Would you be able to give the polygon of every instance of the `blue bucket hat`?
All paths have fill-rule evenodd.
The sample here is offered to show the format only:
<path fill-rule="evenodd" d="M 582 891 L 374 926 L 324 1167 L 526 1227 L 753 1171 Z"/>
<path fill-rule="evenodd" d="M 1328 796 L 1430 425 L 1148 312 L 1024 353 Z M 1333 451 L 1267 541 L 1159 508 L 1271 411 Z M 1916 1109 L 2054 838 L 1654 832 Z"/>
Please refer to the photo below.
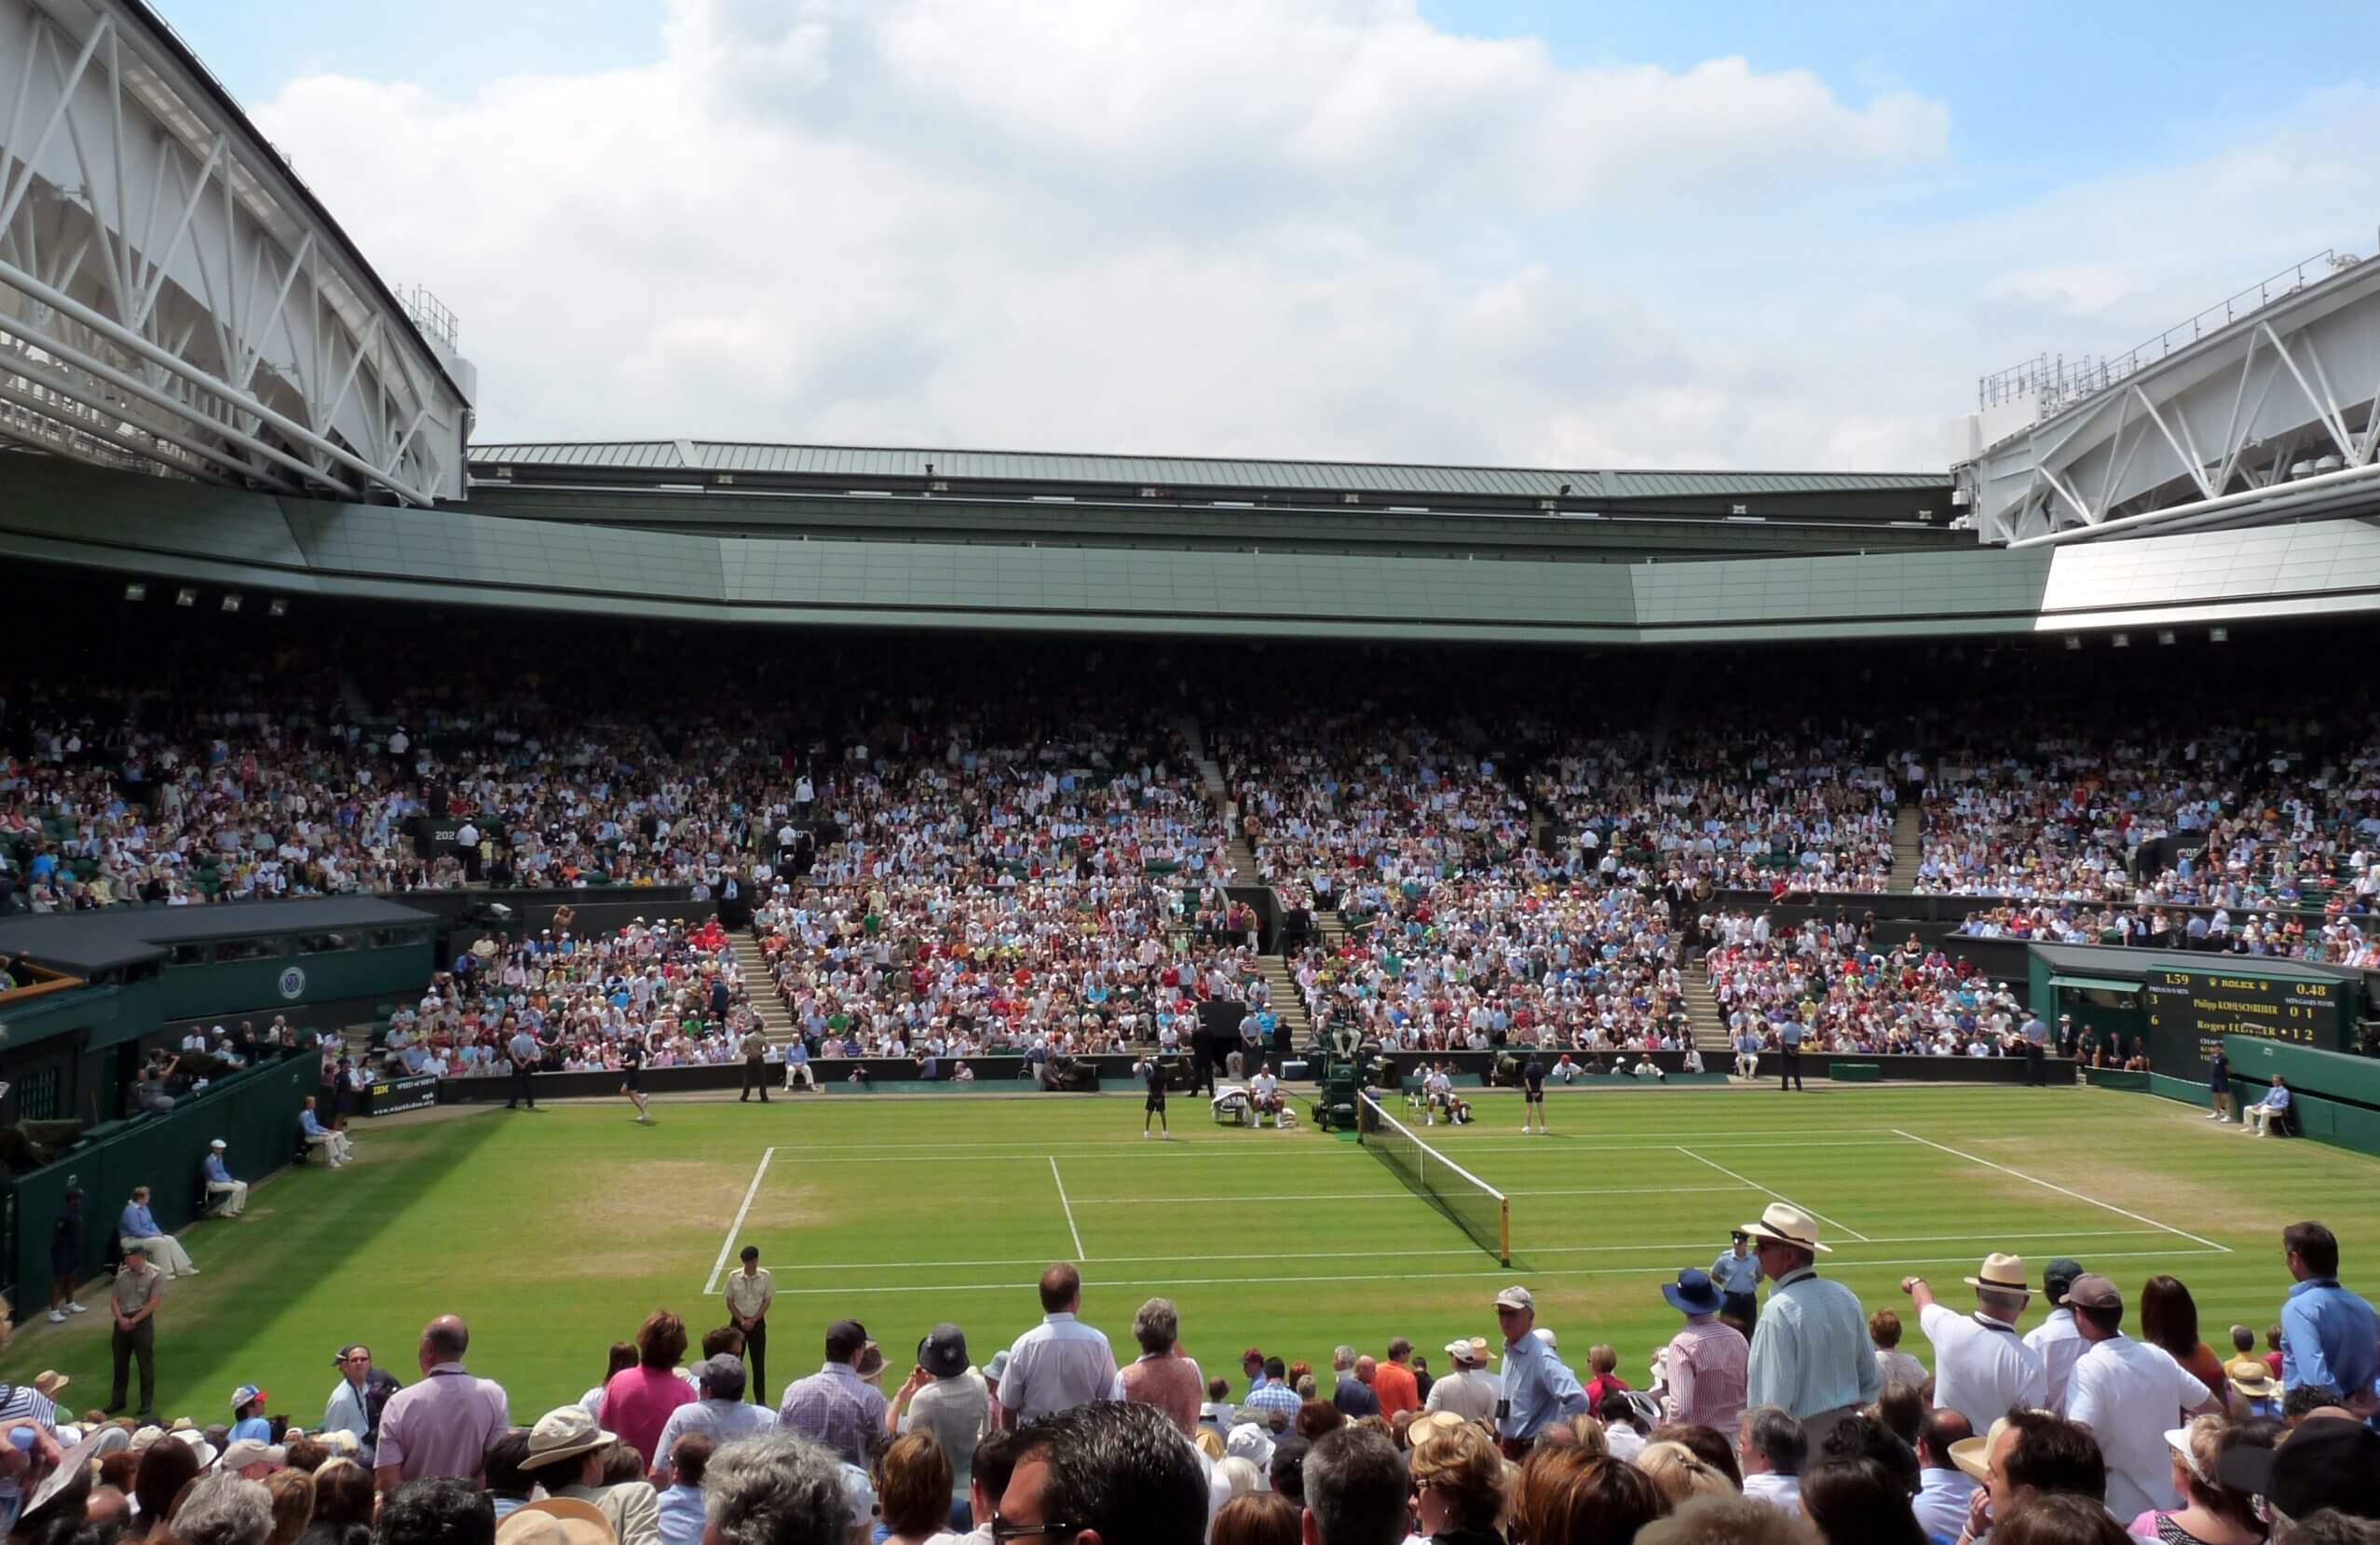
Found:
<path fill-rule="evenodd" d="M 1664 1283 L 1661 1290 L 1664 1298 L 1674 1308 L 1688 1315 L 1718 1312 L 1722 1307 L 1722 1298 L 1707 1273 L 1699 1268 L 1688 1267 L 1680 1271 L 1675 1283 Z"/>

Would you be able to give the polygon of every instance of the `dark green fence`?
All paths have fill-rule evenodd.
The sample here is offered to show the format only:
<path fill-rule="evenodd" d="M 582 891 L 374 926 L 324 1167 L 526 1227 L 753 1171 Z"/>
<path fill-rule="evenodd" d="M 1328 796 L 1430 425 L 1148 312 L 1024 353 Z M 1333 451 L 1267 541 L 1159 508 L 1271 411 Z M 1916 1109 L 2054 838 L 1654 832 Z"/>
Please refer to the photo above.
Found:
<path fill-rule="evenodd" d="M 301 1056 L 240 1072 L 180 1103 L 173 1111 L 91 1129 L 84 1143 L 41 1170 L 11 1177 L 0 1196 L 0 1221 L 5 1221 L 5 1254 L 0 1254 L 1 1287 L 20 1317 L 47 1302 L 50 1242 L 55 1223 L 63 1209 L 67 1178 L 76 1177 L 85 1195 L 79 1280 L 101 1270 L 119 1215 L 135 1186 L 150 1186 L 152 1212 L 166 1231 L 178 1231 L 198 1214 L 203 1161 L 214 1138 L 225 1140 L 229 1168 L 236 1176 L 252 1184 L 290 1162 L 297 1149 L 297 1117 L 306 1097 L 318 1091 L 319 1065 L 311 1056 Z"/>

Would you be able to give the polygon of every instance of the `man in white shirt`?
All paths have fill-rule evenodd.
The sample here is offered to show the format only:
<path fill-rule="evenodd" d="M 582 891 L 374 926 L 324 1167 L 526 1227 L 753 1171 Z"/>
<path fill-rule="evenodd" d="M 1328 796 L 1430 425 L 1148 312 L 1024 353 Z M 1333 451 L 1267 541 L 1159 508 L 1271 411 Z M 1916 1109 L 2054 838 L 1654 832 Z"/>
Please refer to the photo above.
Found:
<path fill-rule="evenodd" d="M 1793 1517 L 1802 1513 L 1798 1477 L 1806 1455 L 1806 1438 L 1801 1423 L 1781 1406 L 1764 1405 L 1747 1411 L 1739 1433 L 1738 1454 L 1744 1477 L 1743 1496 L 1770 1504 Z"/>
<path fill-rule="evenodd" d="M 1040 1279 L 1038 1291 L 1044 1314 L 1043 1322 L 1023 1334 L 1011 1348 L 1009 1362 L 998 1389 L 1003 1429 L 1013 1429 L 1027 1420 L 1108 1397 L 1119 1371 L 1105 1334 L 1078 1321 L 1081 1279 L 1073 1264 L 1061 1262 L 1049 1267 Z"/>
<path fill-rule="evenodd" d="M 1451 1362 L 1450 1371 L 1432 1382 L 1425 1407 L 1430 1412 L 1447 1411 L 1471 1421 L 1491 1421 L 1503 1392 L 1501 1377 L 1485 1367 L 1493 1355 L 1487 1338 L 1476 1337 L 1449 1342 L 1444 1348 Z"/>
<path fill-rule="evenodd" d="M 2124 1304 L 2118 1288 L 2104 1277 L 2087 1273 L 2075 1280 L 2064 1299 L 2088 1348 L 2074 1363 L 2068 1391 L 2068 1419 L 2090 1429 L 2107 1462 L 2107 1508 L 2121 1520 L 2150 1511 L 2172 1511 L 2183 1505 L 2173 1487 L 2171 1452 L 2163 1436 L 2182 1416 L 2221 1413 L 2221 1400 L 2161 1348 L 2125 1336 L 2120 1330 Z"/>
<path fill-rule="evenodd" d="M 1976 1290 L 1977 1311 L 1962 1316 L 1938 1302 L 1924 1277 L 1905 1277 L 1900 1287 L 1912 1298 L 1922 1328 L 1935 1348 L 1936 1405 L 1958 1411 L 1973 1429 L 1983 1429 L 2013 1406 L 2035 1407 L 2046 1400 L 2047 1377 L 2042 1358 L 2021 1342 L 2014 1326 L 2031 1298 L 2023 1264 L 2019 1256 L 1995 1253 L 1987 1256 L 1978 1274 L 1964 1280 Z"/>
<path fill-rule="evenodd" d="M 2078 1261 L 2062 1257 L 2052 1260 L 2044 1271 L 2044 1295 L 2054 1306 L 2044 1323 L 2023 1336 L 2024 1345 L 2042 1358 L 2046 1378 L 2044 1407 L 2062 1415 L 2065 1411 L 2072 1367 L 2088 1347 L 2075 1328 L 2074 1310 L 2063 1306 L 2063 1296 L 2083 1270 Z"/>
<path fill-rule="evenodd" d="M 1952 1445 L 1974 1436 L 1965 1416 L 1954 1410 L 1938 1407 L 1928 1413 L 1921 1427 L 1918 1447 L 1921 1487 L 1912 1501 L 1913 1513 L 1927 1538 L 1957 1539 L 1969 1522 L 1969 1511 L 1977 1482 L 1956 1464 L 1952 1455 Z"/>

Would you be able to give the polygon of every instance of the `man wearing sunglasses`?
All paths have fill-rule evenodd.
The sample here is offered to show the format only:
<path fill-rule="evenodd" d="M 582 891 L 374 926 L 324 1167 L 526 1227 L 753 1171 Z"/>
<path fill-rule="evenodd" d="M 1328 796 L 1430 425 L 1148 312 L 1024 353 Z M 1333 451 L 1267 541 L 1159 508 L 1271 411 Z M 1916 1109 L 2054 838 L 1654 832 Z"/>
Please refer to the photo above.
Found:
<path fill-rule="evenodd" d="M 1013 1470 L 988 1529 L 994 1545 L 1013 1541 L 1040 1545 L 1198 1545 L 1205 1536 L 1209 1492 L 1194 1448 L 1176 1425 L 1154 1406 L 1103 1401 L 1083 1404 L 1029 1422 L 1016 1433 Z"/>

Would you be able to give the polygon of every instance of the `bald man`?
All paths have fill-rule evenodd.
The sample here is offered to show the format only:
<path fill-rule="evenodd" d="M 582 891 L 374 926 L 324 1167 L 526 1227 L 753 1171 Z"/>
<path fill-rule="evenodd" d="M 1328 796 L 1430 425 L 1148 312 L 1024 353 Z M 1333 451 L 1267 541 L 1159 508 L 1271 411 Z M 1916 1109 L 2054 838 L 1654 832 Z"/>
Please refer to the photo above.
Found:
<path fill-rule="evenodd" d="M 478 1484 L 486 1449 L 510 1429 L 508 1395 L 497 1382 L 470 1376 L 462 1362 L 469 1347 L 469 1330 L 459 1316 L 444 1315 L 430 1321 L 422 1333 L 417 1358 L 422 1380 L 394 1394 L 384 1408 L 375 1459 L 375 1484 L 385 1493 L 408 1481 L 428 1478 L 459 1478 Z"/>

